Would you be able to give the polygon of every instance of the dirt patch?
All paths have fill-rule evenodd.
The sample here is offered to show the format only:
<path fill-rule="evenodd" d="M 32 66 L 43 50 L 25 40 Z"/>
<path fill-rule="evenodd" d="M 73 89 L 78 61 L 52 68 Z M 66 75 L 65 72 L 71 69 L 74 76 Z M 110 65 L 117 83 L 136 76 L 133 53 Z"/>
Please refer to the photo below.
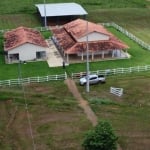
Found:
<path fill-rule="evenodd" d="M 51 91 L 50 87 L 39 86 L 38 84 L 33 84 L 29 86 L 30 88 L 34 89 L 35 92 L 45 94 L 49 93 L 50 89 Z"/>
<path fill-rule="evenodd" d="M 79 105 L 82 109 L 83 107 L 84 112 L 86 115 L 88 119 L 89 119 L 93 126 L 95 126 L 97 123 L 97 118 L 95 114 L 90 107 L 87 101 L 83 99 L 81 95 L 78 90 L 74 81 L 70 79 L 67 79 L 65 82 L 67 85 L 70 91 L 73 95 L 79 102 Z"/>

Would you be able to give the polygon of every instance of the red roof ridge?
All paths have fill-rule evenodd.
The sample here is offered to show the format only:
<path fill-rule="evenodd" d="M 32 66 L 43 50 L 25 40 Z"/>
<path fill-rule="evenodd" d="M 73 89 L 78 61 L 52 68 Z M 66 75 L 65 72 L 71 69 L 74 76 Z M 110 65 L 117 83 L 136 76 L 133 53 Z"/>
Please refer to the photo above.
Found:
<path fill-rule="evenodd" d="M 77 19 L 73 21 L 69 23 L 68 23 L 63 26 L 68 33 L 72 35 L 70 36 L 73 36 L 76 40 L 84 36 L 85 36 L 90 33 L 95 32 L 101 33 L 109 36 L 112 36 L 112 34 L 105 29 L 102 25 L 97 24 L 81 19 Z"/>
<path fill-rule="evenodd" d="M 64 50 L 64 52 L 69 54 L 73 54 L 87 50 L 86 49 L 86 43 L 85 41 L 79 42 L 81 41 L 77 40 L 84 36 L 93 32 L 98 32 L 109 36 L 108 40 L 104 40 L 88 41 L 89 47 L 90 50 L 93 51 L 112 50 L 117 49 L 124 49 L 129 48 L 127 45 L 116 37 L 110 32 L 105 29 L 105 27 L 99 24 L 97 24 L 80 19 L 77 19 L 73 21 L 64 25 L 60 30 L 60 28 L 54 29 L 52 31 L 59 44 Z"/>
<path fill-rule="evenodd" d="M 21 26 L 15 29 L 11 29 L 13 30 L 6 32 L 4 36 L 6 40 L 4 44 L 4 49 L 7 51 L 17 47 L 23 44 L 28 43 L 34 44 L 39 46 L 46 47 L 47 47 L 46 41 L 44 39 L 40 33 L 40 32 L 31 28 L 23 27 L 25 26 Z"/>

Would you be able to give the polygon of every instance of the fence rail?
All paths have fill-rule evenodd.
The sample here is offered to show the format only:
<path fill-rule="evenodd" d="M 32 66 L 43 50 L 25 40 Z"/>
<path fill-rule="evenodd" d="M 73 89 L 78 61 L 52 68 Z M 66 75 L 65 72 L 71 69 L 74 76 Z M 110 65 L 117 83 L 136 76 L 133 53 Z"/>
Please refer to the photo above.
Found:
<path fill-rule="evenodd" d="M 144 66 L 140 66 L 125 68 L 108 69 L 104 70 L 90 71 L 90 74 L 104 75 L 108 76 L 109 75 L 126 74 L 133 73 L 133 72 L 137 72 L 150 71 L 150 65 L 146 65 Z M 72 73 L 72 79 L 77 79 L 81 78 L 81 77 L 86 75 L 86 72 L 81 72 L 77 73 Z"/>
<path fill-rule="evenodd" d="M 105 26 L 109 26 L 107 27 L 112 26 L 113 27 L 124 34 L 131 39 L 137 43 L 142 47 L 148 50 L 150 50 L 150 45 L 146 43 L 140 39 L 136 37 L 136 36 L 131 33 L 130 34 L 127 30 L 113 22 L 111 23 L 101 23 Z"/>
<path fill-rule="evenodd" d="M 121 96 L 123 95 L 123 88 L 110 87 L 110 93 L 111 93 L 120 97 Z"/>
<path fill-rule="evenodd" d="M 20 78 L 16 79 L 4 80 L 0 80 L 0 86 L 9 86 L 25 84 L 35 83 L 46 82 L 54 80 L 63 80 L 67 79 L 67 74 L 65 73 L 66 74 L 56 75 L 51 75 L 39 77 L 33 77 L 18 79 Z"/>

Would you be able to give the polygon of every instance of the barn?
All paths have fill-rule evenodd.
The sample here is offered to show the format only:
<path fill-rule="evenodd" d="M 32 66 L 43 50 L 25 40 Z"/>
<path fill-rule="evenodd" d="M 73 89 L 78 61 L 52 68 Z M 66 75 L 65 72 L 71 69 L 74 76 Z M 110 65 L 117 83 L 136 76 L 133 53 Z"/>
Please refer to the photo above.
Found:
<path fill-rule="evenodd" d="M 17 28 L 12 30 L 5 33 L 4 36 L 5 41 L 4 44 L 4 50 L 6 54 L 5 59 L 6 63 L 14 63 L 20 61 L 30 61 L 41 60 L 45 60 L 46 58 L 46 54 L 47 44 L 42 36 L 39 31 L 34 30 L 29 28 L 23 27 L 19 27 Z"/>
<path fill-rule="evenodd" d="M 75 20 L 70 22 L 66 24 L 61 27 L 57 27 L 52 29 L 53 35 L 53 40 L 56 45 L 66 60 L 67 63 L 82 62 L 86 61 L 87 49 L 88 47 L 89 57 L 90 61 L 100 60 L 117 59 L 127 58 L 128 56 L 127 52 L 128 46 L 117 38 L 111 33 L 105 29 L 102 25 L 93 23 L 82 19 L 77 19 Z"/>
<path fill-rule="evenodd" d="M 57 25 L 64 24 L 80 17 L 83 18 L 85 18 L 87 14 L 86 10 L 80 5 L 76 3 L 72 3 L 74 2 L 70 3 L 56 3 L 42 4 L 38 4 L 34 5 L 36 6 L 40 17 L 42 21 L 42 24 L 45 25 L 45 22 L 48 26 L 51 25 Z"/>

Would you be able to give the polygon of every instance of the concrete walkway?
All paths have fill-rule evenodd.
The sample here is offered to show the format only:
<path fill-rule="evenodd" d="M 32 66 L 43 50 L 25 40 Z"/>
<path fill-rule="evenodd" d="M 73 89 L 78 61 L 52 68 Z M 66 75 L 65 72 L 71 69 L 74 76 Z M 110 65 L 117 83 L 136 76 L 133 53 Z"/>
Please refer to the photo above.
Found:
<path fill-rule="evenodd" d="M 62 66 L 63 60 L 63 59 L 60 54 L 59 52 L 52 41 L 50 40 L 45 41 L 48 43 L 48 47 L 46 51 L 47 58 L 47 62 L 50 68 L 51 67 L 55 67 Z"/>

